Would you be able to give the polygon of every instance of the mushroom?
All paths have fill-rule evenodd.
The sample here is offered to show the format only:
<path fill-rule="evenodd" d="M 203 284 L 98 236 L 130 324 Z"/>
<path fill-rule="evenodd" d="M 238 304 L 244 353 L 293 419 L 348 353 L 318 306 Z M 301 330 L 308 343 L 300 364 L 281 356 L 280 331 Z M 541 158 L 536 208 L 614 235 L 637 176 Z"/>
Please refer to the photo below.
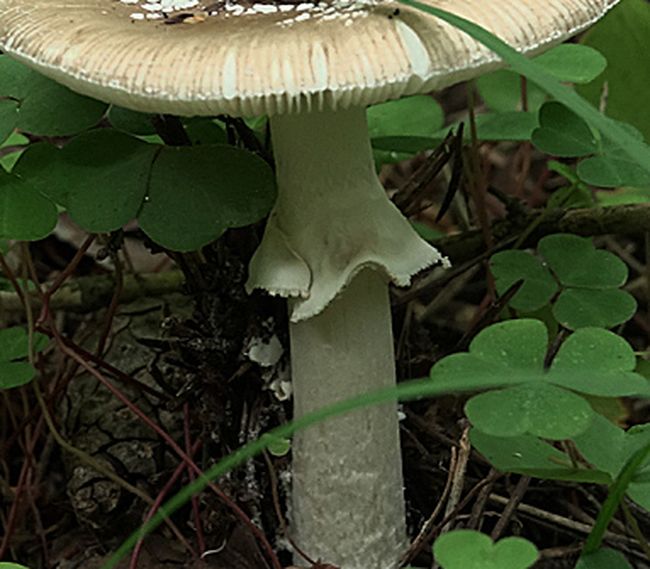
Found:
<path fill-rule="evenodd" d="M 250 263 L 249 287 L 289 298 L 292 369 L 296 417 L 340 399 L 393 385 L 395 378 L 388 285 L 406 286 L 417 271 L 445 261 L 433 247 L 421 240 L 389 200 L 375 174 L 365 115 L 367 105 L 407 95 L 430 92 L 500 66 L 498 58 L 470 37 L 431 16 L 393 2 L 378 0 L 217 0 L 0 0 L 0 49 L 79 93 L 134 110 L 181 115 L 269 115 L 279 192 L 261 244 Z M 291 515 L 294 539 L 308 554 L 347 569 L 385 569 L 394 566 L 406 537 L 396 405 L 385 405 L 331 420 L 297 435 L 293 448 L 293 491 Z M 480 24 L 522 52 L 535 54 L 582 30 L 602 16 L 618 0 L 422 0 Z"/>

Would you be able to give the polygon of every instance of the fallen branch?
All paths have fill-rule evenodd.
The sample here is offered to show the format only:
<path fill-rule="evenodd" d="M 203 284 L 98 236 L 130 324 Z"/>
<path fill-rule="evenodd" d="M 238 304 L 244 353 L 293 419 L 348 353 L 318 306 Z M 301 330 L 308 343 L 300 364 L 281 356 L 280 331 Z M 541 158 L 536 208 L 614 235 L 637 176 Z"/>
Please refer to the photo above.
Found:
<path fill-rule="evenodd" d="M 96 276 L 81 277 L 69 281 L 53 294 L 49 304 L 52 309 L 61 309 L 73 312 L 90 312 L 109 305 L 115 289 L 115 281 L 113 275 L 100 275 Z M 127 303 L 143 297 L 155 297 L 176 292 L 181 292 L 184 281 L 184 277 L 180 271 L 169 271 L 165 272 L 125 276 L 119 299 L 120 303 Z M 22 312 L 24 308 L 20 297 L 14 292 L 0 291 L 0 314 L 12 312 Z M 29 296 L 33 309 L 40 309 L 42 303 L 40 298 L 35 293 Z"/>
<path fill-rule="evenodd" d="M 524 246 L 533 246 L 544 236 L 553 233 L 568 233 L 585 236 L 593 236 L 609 234 L 627 235 L 642 234 L 650 230 L 650 204 L 633 204 L 626 205 L 580 209 L 537 211 L 517 218 L 497 221 L 492 226 L 495 242 L 502 243 L 516 238 L 532 226 L 537 225 L 524 242 Z M 485 252 L 484 240 L 479 230 L 472 230 L 438 240 L 434 243 L 456 265 L 474 258 Z"/>

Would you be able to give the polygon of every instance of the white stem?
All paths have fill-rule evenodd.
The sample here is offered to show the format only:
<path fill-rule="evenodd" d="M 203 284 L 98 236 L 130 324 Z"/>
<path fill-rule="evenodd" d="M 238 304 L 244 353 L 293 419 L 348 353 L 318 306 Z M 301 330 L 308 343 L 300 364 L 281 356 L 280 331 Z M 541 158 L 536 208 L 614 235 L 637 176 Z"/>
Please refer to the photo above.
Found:
<path fill-rule="evenodd" d="M 376 175 L 363 107 L 344 111 L 307 113 L 272 117 L 271 124 L 279 194 L 262 242 L 251 263 L 248 288 L 263 288 L 274 294 L 290 297 L 292 373 L 296 417 L 338 400 L 395 384 L 393 347 L 387 281 L 406 286 L 414 273 L 442 259 L 439 253 L 420 238 L 388 198 Z M 363 410 L 318 425 L 298 435 L 293 446 L 293 531 L 298 543 L 308 554 L 345 569 L 393 569 L 406 536 L 397 413 L 395 404 Z"/>
<path fill-rule="evenodd" d="M 311 556 L 345 569 L 393 569 L 400 553 L 404 551 L 406 533 L 397 410 L 395 403 L 358 411 L 317 425 L 298 434 L 293 443 L 292 531 L 298 544 Z M 387 286 L 374 271 L 364 270 L 324 312 L 311 319 L 290 325 L 295 417 L 299 417 L 324 405 L 395 384 L 393 347 Z"/>
<path fill-rule="evenodd" d="M 271 124 L 279 192 L 278 200 L 268 222 L 263 241 L 251 262 L 248 288 L 264 288 L 273 294 L 298 298 L 293 307 L 291 316 L 293 321 L 305 319 L 321 312 L 363 267 L 372 267 L 398 286 L 408 285 L 412 275 L 426 267 L 443 260 L 440 254 L 417 235 L 408 222 L 388 198 L 375 173 L 372 152 L 368 136 L 365 109 L 356 108 L 337 112 L 318 112 L 272 117 Z"/>

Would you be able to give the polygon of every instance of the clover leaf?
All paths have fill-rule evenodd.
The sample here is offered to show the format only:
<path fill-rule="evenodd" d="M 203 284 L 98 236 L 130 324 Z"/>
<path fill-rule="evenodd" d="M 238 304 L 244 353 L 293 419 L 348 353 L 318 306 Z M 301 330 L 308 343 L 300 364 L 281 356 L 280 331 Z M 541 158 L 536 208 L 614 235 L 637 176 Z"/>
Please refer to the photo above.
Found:
<path fill-rule="evenodd" d="M 513 437 L 500 437 L 489 435 L 474 428 L 470 430 L 470 439 L 473 447 L 477 450 L 499 471 L 515 473 L 550 480 L 558 480 L 584 483 L 609 484 L 614 480 L 609 473 L 598 469 L 579 467 L 572 462 L 570 457 L 550 444 L 534 436 L 524 435 Z"/>
<path fill-rule="evenodd" d="M 548 102 L 539 109 L 539 128 L 535 129 L 531 138 L 534 145 L 543 152 L 560 157 L 575 158 L 586 157 L 577 167 L 578 176 L 585 183 L 595 186 L 603 187 L 644 186 L 650 184 L 650 175 L 636 163 L 628 159 L 621 151 L 604 140 L 597 138 L 587 123 L 559 102 Z M 624 128 L 638 140 L 639 144 L 644 145 L 643 134 L 628 125 L 619 122 L 619 127 Z"/>
<path fill-rule="evenodd" d="M 611 549 L 602 549 L 590 554 L 582 556 L 575 567 L 575 569 L 632 569 L 632 567 L 625 558 L 622 553 Z"/>
<path fill-rule="evenodd" d="M 37 240 L 45 237 L 54 229 L 57 219 L 57 211 L 54 204 L 34 187 L 17 176 L 7 172 L 0 166 L 0 238 L 22 240 Z"/>
<path fill-rule="evenodd" d="M 495 254 L 490 261 L 498 293 L 503 294 L 516 282 L 523 280 L 523 285 L 510 301 L 510 307 L 523 312 L 534 312 L 553 302 L 552 310 L 554 318 L 565 327 L 574 330 L 584 327 L 596 326 L 610 328 L 630 319 L 636 311 L 636 301 L 630 294 L 618 288 L 627 282 L 628 267 L 615 255 L 607 251 L 596 249 L 590 239 L 568 234 L 556 234 L 545 237 L 539 242 L 538 251 L 545 262 L 531 254 L 523 251 L 506 251 Z"/>
<path fill-rule="evenodd" d="M 593 289 L 605 289 L 619 287 L 623 285 L 627 279 L 628 273 L 627 267 L 620 258 L 606 251 L 596 249 L 590 239 L 568 234 L 555 234 L 543 238 L 539 243 L 538 250 L 558 278 L 563 286 L 582 287 Z"/>
<path fill-rule="evenodd" d="M 616 289 L 608 290 L 590 290 L 568 289 L 561 294 L 555 303 L 553 309 L 553 314 L 557 321 L 566 327 L 574 330 L 587 326 L 596 326 L 604 328 L 611 328 L 630 319 L 636 311 L 637 304 L 633 296 L 625 291 Z"/>
<path fill-rule="evenodd" d="M 6 141 L 16 127 L 19 118 L 18 111 L 18 103 L 10 99 L 0 99 L 0 144 Z"/>
<path fill-rule="evenodd" d="M 467 416 L 478 430 L 494 436 L 511 437 L 528 434 L 550 439 L 565 439 L 579 434 L 588 428 L 595 414 L 589 404 L 576 393 L 612 397 L 626 395 L 650 395 L 650 386 L 646 379 L 634 373 L 634 354 L 632 349 L 623 339 L 608 331 L 598 328 L 585 328 L 574 333 L 560 348 L 555 360 L 548 370 L 544 369 L 544 361 L 548 345 L 547 329 L 539 320 L 519 319 L 494 324 L 477 335 L 470 345 L 468 353 L 455 354 L 442 359 L 431 370 L 431 379 L 452 381 L 461 388 L 468 385 L 487 388 L 501 387 L 502 389 L 473 396 L 466 405 Z"/>
<path fill-rule="evenodd" d="M 581 83 L 587 83 L 598 77 L 606 69 L 607 62 L 601 53 L 594 49 L 580 44 L 562 44 L 534 58 L 535 62 L 547 72 L 563 82 Z M 497 111 L 512 111 L 521 107 L 522 101 L 522 77 L 515 72 L 505 69 L 478 77 L 477 84 L 481 97 L 490 109 Z M 537 111 L 547 98 L 547 94 L 539 87 L 533 83 L 528 83 L 526 92 L 528 109 Z"/>
<path fill-rule="evenodd" d="M 574 442 L 583 456 L 595 467 L 611 474 L 612 478 L 616 478 L 631 456 L 637 451 L 650 443 L 650 423 L 634 427 L 626 431 L 615 425 L 603 417 L 598 415 L 586 431 L 572 438 Z M 650 470 L 650 460 L 637 474 L 627 489 L 628 496 L 644 508 L 650 511 L 650 478 L 648 474 Z"/>
<path fill-rule="evenodd" d="M 62 136 L 75 134 L 91 128 L 99 122 L 107 109 L 107 105 L 96 100 L 79 95 L 6 56 L 0 56 L 0 96 L 17 102 L 16 114 L 13 127 L 32 134 L 44 136 Z"/>
<path fill-rule="evenodd" d="M 575 329 L 586 326 L 599 326 L 610 328 L 630 319 L 636 310 L 636 302 L 630 294 L 617 288 L 626 282 L 628 274 L 627 266 L 615 255 L 607 251 L 596 249 L 590 239 L 567 234 L 555 234 L 544 238 L 539 242 L 538 250 L 560 282 L 564 289 L 553 308 L 553 313 L 558 322 L 571 329 Z"/>
<path fill-rule="evenodd" d="M 587 429 L 594 414 L 588 402 L 578 395 L 554 386 L 540 382 L 539 384 L 527 384 L 490 392 L 474 397 L 466 404 L 465 412 L 475 426 L 487 434 L 504 437 L 523 435 L 529 433 L 543 438 L 560 440 L 568 438 Z"/>
<path fill-rule="evenodd" d="M 546 267 L 544 267 L 540 260 L 525 251 L 513 250 L 500 252 L 492 256 L 490 264 L 497 289 L 501 295 L 518 281 L 523 279 L 523 285 L 509 302 L 510 306 L 516 310 L 527 312 L 534 312 L 548 304 L 560 288 Z"/>
<path fill-rule="evenodd" d="M 272 170 L 264 160 L 245 150 L 225 145 L 170 147 L 148 143 L 120 131 L 106 128 L 82 133 L 61 149 L 45 144 L 35 144 L 23 154 L 13 170 L 21 179 L 67 209 L 72 219 L 83 229 L 93 232 L 110 232 L 137 218 L 143 231 L 157 243 L 172 250 L 185 251 L 195 250 L 218 238 L 226 229 L 256 222 L 266 215 L 275 201 L 275 184 Z"/>
<path fill-rule="evenodd" d="M 440 536 L 436 541 L 433 548 L 435 559 L 443 569 L 527 569 L 535 563 L 539 555 L 536 547 L 530 541 L 517 537 L 508 537 L 494 543 L 489 536 L 472 530 L 456 530 Z"/>
<path fill-rule="evenodd" d="M 532 135 L 532 142 L 539 149 L 548 154 L 561 157 L 580 157 L 593 154 L 599 150 L 598 142 L 591 129 L 587 123 L 562 104 L 557 102 L 550 102 L 543 105 L 539 112 L 540 127 L 535 130 Z"/>
<path fill-rule="evenodd" d="M 29 341 L 27 333 L 25 329 L 21 327 L 14 327 L 0 330 L 0 389 L 8 389 L 24 385 L 33 379 L 35 372 L 34 368 L 28 363 L 24 361 L 29 351 Z M 45 348 L 47 344 L 47 337 L 41 334 L 36 333 L 33 338 L 34 350 L 38 352 Z"/>

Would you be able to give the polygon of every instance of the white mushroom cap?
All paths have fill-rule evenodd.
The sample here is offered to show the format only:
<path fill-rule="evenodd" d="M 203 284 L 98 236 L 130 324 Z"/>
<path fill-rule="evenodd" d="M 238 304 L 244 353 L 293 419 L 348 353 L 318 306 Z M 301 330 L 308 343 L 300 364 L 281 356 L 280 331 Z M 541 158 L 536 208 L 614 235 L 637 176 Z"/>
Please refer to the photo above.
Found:
<path fill-rule="evenodd" d="M 280 0 L 276 2 L 248 0 L 69 0 L 0 0 L 0 49 L 82 94 L 136 110 L 184 115 L 252 115 L 285 113 L 297 110 L 349 108 L 436 89 L 470 78 L 498 65 L 498 57 L 469 37 L 434 17 L 386 0 Z M 578 32 L 598 19 L 619 0 L 422 0 L 428 4 L 456 13 L 485 27 L 522 52 L 535 53 Z M 184 23 L 165 25 L 164 17 L 182 20 L 184 12 L 195 15 Z"/>

